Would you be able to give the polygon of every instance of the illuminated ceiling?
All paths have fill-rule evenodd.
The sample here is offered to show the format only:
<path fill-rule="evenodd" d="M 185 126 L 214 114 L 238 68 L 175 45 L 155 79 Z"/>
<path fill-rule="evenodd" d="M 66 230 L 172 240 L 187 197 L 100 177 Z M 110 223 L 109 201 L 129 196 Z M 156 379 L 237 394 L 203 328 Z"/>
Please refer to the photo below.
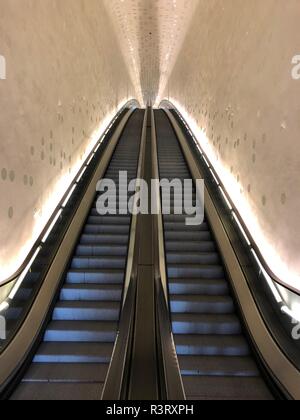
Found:
<path fill-rule="evenodd" d="M 121 48 L 140 101 L 146 103 L 150 100 L 154 103 L 160 100 L 180 50 L 197 4 L 199 0 L 103 0 L 114 24 Z"/>

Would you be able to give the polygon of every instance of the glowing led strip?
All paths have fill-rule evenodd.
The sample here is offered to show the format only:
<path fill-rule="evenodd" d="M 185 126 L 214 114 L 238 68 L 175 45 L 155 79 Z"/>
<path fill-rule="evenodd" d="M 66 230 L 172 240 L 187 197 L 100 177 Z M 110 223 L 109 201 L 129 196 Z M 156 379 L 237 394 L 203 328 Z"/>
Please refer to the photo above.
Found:
<path fill-rule="evenodd" d="M 52 231 L 56 223 L 61 215 L 63 210 L 61 208 L 56 215 L 54 219 L 46 233 L 42 239 L 42 243 L 45 243 Z"/>

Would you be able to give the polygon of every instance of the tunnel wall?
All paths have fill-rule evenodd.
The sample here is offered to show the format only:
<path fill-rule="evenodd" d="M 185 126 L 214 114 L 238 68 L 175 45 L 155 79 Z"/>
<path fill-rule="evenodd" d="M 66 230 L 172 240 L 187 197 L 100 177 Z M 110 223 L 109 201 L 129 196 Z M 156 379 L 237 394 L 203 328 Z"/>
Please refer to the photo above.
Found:
<path fill-rule="evenodd" d="M 184 44 L 169 81 L 164 97 L 175 104 L 189 123 L 212 162 L 250 230 L 271 269 L 284 281 L 300 290 L 300 225 L 299 221 L 300 209 L 299 179 L 300 161 L 299 134 L 300 130 L 299 104 L 300 94 L 299 66 L 295 66 L 297 59 L 292 57 L 300 54 L 299 31 L 300 12 L 299 1 L 259 0 L 246 1 L 242 0 L 200 0 Z"/>
<path fill-rule="evenodd" d="M 1 62 L 6 64 L 0 82 L 0 181 L 0 282 L 16 270 L 36 239 L 83 162 L 92 145 L 120 107 L 135 94 L 115 37 L 111 30 L 111 24 L 102 2 L 97 0 L 9 0 L 0 0 L 0 48 Z"/>

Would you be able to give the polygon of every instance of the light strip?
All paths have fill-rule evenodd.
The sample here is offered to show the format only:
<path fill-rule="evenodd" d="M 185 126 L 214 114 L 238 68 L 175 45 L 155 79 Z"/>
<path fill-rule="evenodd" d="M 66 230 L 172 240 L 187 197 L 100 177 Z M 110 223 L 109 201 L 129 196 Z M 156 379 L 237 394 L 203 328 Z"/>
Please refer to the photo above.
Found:
<path fill-rule="evenodd" d="M 91 157 L 90 157 L 86 164 L 87 167 L 89 164 L 90 164 L 94 157 L 94 153 L 95 153 L 94 151 Z"/>
<path fill-rule="evenodd" d="M 46 233 L 42 239 L 41 243 L 45 243 L 53 229 L 57 221 L 61 215 L 62 213 L 62 209 L 60 209 L 57 214 L 50 226 Z"/>
<path fill-rule="evenodd" d="M 85 166 L 78 177 L 76 181 L 78 183 L 81 179 L 87 169 L 87 167 Z"/>
<path fill-rule="evenodd" d="M 211 174 L 213 177 L 218 187 L 220 184 L 220 183 L 213 170 L 211 168 L 209 169 L 211 173 Z"/>
<path fill-rule="evenodd" d="M 222 195 L 224 200 L 226 203 L 228 207 L 232 212 L 233 208 L 224 191 L 222 187 L 220 186 L 219 185 L 219 189 Z"/>
<path fill-rule="evenodd" d="M 202 156 L 203 156 L 203 152 L 201 147 L 195 140 L 195 143 L 201 155 Z"/>
<path fill-rule="evenodd" d="M 100 147 L 103 140 L 102 138 L 101 140 L 97 146 L 96 147 L 94 151 L 94 153 L 96 153 Z"/>
<path fill-rule="evenodd" d="M 276 300 L 278 304 L 282 304 L 283 303 L 283 299 L 280 294 L 273 281 L 264 268 L 261 263 L 254 249 L 251 250 L 251 251 L 260 268 L 260 269 L 266 280 Z"/>
<path fill-rule="evenodd" d="M 77 188 L 77 184 L 75 184 L 70 191 L 68 195 L 64 201 L 61 207 L 64 208 L 67 204 L 71 197 L 75 189 Z"/>
<path fill-rule="evenodd" d="M 210 164 L 204 155 L 202 156 L 208 168 L 212 167 L 211 166 Z"/>
<path fill-rule="evenodd" d="M 9 299 L 12 300 L 13 300 L 17 292 L 22 284 L 32 265 L 37 256 L 42 248 L 40 247 L 39 247 L 31 259 L 26 268 L 20 276 L 17 281 L 15 285 L 9 295 Z"/>
<path fill-rule="evenodd" d="M 235 212 L 232 212 L 233 218 L 234 216 L 235 221 L 244 237 L 246 241 L 248 246 L 251 246 L 251 243 L 247 235 L 238 218 Z"/>

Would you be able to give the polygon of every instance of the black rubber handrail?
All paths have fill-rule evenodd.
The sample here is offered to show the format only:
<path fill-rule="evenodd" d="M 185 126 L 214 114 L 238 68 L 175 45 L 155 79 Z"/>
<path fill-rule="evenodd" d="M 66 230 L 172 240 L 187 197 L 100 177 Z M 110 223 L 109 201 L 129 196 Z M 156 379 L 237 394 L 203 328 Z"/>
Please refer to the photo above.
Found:
<path fill-rule="evenodd" d="M 129 248 L 126 265 L 126 271 L 125 282 L 123 290 L 122 305 L 118 333 L 113 352 L 102 395 L 102 400 L 111 400 L 115 401 L 127 399 L 129 382 L 131 357 L 134 334 L 134 326 L 136 311 L 137 279 L 137 274 L 139 242 L 139 225 L 137 222 L 138 216 L 133 214 L 130 229 L 130 237 L 128 243 Z M 147 112 L 145 112 L 144 120 L 142 130 L 138 165 L 137 170 L 137 180 L 141 177 L 143 169 L 145 147 L 144 147 L 146 131 Z"/>
<path fill-rule="evenodd" d="M 42 240 L 48 231 L 57 216 L 58 212 L 63 209 L 63 205 L 65 201 L 68 197 L 73 188 L 77 185 L 77 180 L 80 175 L 84 169 L 88 166 L 88 164 L 95 152 L 95 151 L 101 143 L 104 137 L 124 110 L 132 106 L 137 106 L 138 102 L 135 100 L 130 100 L 120 109 L 105 131 L 103 135 L 98 141 L 91 152 L 86 159 L 80 169 L 76 175 L 57 206 L 51 216 L 41 233 L 24 260 L 20 267 L 10 276 L 1 283 L 0 288 L 1 288 L 18 279 L 18 278 L 28 266 L 28 265 L 38 249 L 43 245 Z"/>
<path fill-rule="evenodd" d="M 158 214 L 154 218 L 154 233 L 156 246 L 155 249 L 155 282 L 156 296 L 157 336 L 158 350 L 160 354 L 159 361 L 159 368 L 161 387 L 161 392 L 165 400 L 176 401 L 184 401 L 186 397 L 183 384 L 173 336 L 170 312 L 169 309 L 169 298 L 166 267 L 166 259 L 164 246 L 165 242 L 164 240 L 163 221 L 160 202 Z M 155 119 L 154 114 L 152 109 L 152 175 L 153 179 L 159 179 L 159 168 L 157 150 L 157 141 Z M 160 190 L 156 192 L 160 196 Z M 160 201 L 160 197 L 156 200 Z"/>
<path fill-rule="evenodd" d="M 209 170 L 211 170 L 215 179 L 218 183 L 231 207 L 240 224 L 248 238 L 252 248 L 255 252 L 259 260 L 261 265 L 265 271 L 274 282 L 299 296 L 300 296 L 300 291 L 294 288 L 278 277 L 273 271 L 267 263 L 262 254 L 258 246 L 251 233 L 246 225 L 237 208 L 227 191 L 223 183 L 215 170 L 208 157 L 197 140 L 191 129 L 181 114 L 175 106 L 169 101 L 163 100 L 160 105 L 162 109 L 164 103 L 168 104 L 169 109 L 175 112 L 180 120 L 179 122 L 182 126 L 190 135 L 195 143 L 197 148 L 200 148 L 201 153 L 207 162 Z"/>
<path fill-rule="evenodd" d="M 136 306 L 135 304 L 136 300 L 137 282 L 136 274 L 132 276 L 126 298 L 123 308 L 119 326 L 119 330 L 114 348 L 111 362 L 102 395 L 102 400 L 109 401 L 119 401 L 127 399 L 127 395 L 128 381 L 130 369 L 130 357 L 132 348 L 135 313 Z"/>
<path fill-rule="evenodd" d="M 186 398 L 179 366 L 178 361 L 175 344 L 173 338 L 173 334 L 171 326 L 170 313 L 165 298 L 160 276 L 156 276 L 155 280 L 156 292 L 156 302 L 157 324 L 157 338 L 160 356 L 159 361 L 159 367 L 162 398 L 169 401 L 184 401 Z"/>

